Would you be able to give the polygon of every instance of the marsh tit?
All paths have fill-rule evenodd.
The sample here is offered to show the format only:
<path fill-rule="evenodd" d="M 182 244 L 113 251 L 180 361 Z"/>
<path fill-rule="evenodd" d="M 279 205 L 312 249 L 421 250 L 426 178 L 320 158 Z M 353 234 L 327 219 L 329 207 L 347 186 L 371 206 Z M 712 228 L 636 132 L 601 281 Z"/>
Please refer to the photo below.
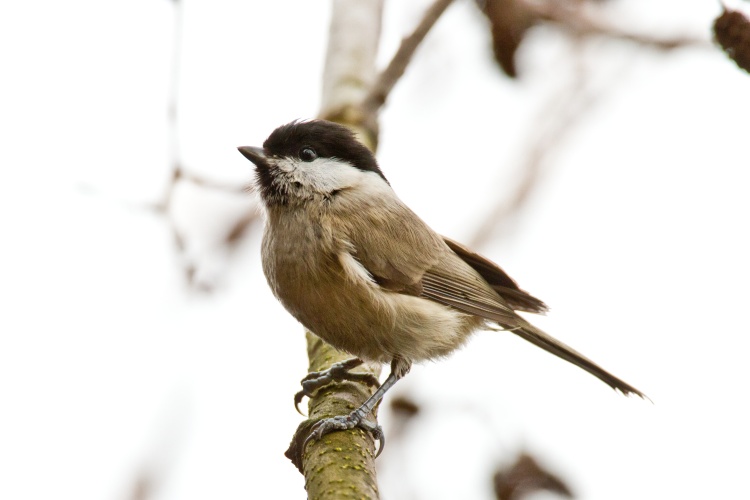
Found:
<path fill-rule="evenodd" d="M 459 243 L 437 234 L 398 198 L 372 154 L 345 126 L 323 120 L 297 121 L 276 128 L 261 147 L 238 147 L 239 151 L 256 166 L 255 185 L 266 215 L 262 246 L 262 266 L 270 288 L 281 303 L 302 325 L 336 348 L 357 357 L 305 377 L 301 394 L 310 395 L 318 388 L 334 380 L 349 379 L 377 383 L 349 370 L 366 361 L 390 363 L 392 372 L 364 404 L 349 414 L 321 420 L 314 426 L 308 439 L 317 439 L 334 430 L 365 428 L 384 444 L 382 429 L 365 419 L 389 388 L 410 371 L 412 363 L 446 356 L 464 344 L 475 330 L 498 326 L 583 369 L 624 394 L 645 397 L 639 390 L 609 373 L 578 352 L 527 322 L 516 311 L 544 313 L 546 304 L 523 290 L 496 264 Z"/>

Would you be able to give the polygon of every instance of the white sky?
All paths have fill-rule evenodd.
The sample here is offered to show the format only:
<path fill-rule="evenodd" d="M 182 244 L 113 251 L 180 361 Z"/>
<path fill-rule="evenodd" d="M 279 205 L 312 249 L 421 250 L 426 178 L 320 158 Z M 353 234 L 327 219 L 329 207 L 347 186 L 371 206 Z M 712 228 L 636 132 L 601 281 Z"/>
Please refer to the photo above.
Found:
<path fill-rule="evenodd" d="M 258 231 L 229 256 L 216 247 L 216 236 L 252 198 L 229 197 L 183 185 L 176 193 L 173 214 L 188 238 L 189 256 L 201 280 L 216 284 L 212 295 L 187 290 L 167 222 L 142 206 L 159 200 L 169 174 L 166 116 L 173 20 L 170 1 L 15 2 L 0 8 L 0 229 L 0 498 L 124 499 L 138 470 L 151 467 L 160 477 L 153 499 L 254 498 L 304 498 L 303 479 L 282 454 L 299 420 L 291 401 L 307 366 L 301 329 L 272 298 L 259 268 Z M 590 376 L 504 333 L 480 333 L 465 349 L 445 361 L 415 368 L 394 392 L 407 393 L 425 405 L 424 425 L 402 440 L 393 439 L 380 461 L 382 490 L 388 499 L 490 498 L 489 472 L 526 448 L 567 479 L 581 499 L 737 498 L 747 487 L 750 411 L 747 404 L 750 284 L 748 118 L 750 114 L 750 80 L 718 51 L 699 49 L 660 53 L 600 40 L 586 43 L 586 66 L 597 84 L 611 86 L 563 143 L 524 214 L 502 239 L 481 250 L 553 309 L 536 323 L 648 394 L 655 404 L 621 397 Z M 400 196 L 438 231 L 461 240 L 470 237 L 484 211 L 511 188 L 518 162 L 545 106 L 571 79 L 570 44 L 554 30 L 537 30 L 521 50 L 521 82 L 508 82 L 493 66 L 479 17 L 465 0 L 452 7 L 433 32 L 391 100 L 382 120 L 380 165 Z M 186 1 L 180 101 L 180 153 L 189 171 L 226 183 L 249 182 L 252 166 L 234 150 L 239 144 L 259 145 L 276 125 L 316 114 L 328 19 L 327 2 L 193 1 Z M 616 2 L 617 22 L 658 33 L 707 34 L 718 2 Z M 383 40 L 384 62 L 427 3 L 388 3 Z"/>

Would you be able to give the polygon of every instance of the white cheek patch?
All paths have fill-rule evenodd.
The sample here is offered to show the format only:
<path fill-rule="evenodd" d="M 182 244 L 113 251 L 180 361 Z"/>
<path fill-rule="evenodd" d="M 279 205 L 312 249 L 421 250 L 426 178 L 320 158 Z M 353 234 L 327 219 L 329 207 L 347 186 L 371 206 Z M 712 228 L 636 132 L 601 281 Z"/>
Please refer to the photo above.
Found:
<path fill-rule="evenodd" d="M 296 180 L 316 191 L 324 194 L 350 187 L 358 184 L 362 181 L 363 172 L 354 167 L 347 162 L 333 158 L 319 158 L 311 162 L 298 162 L 296 165 Z"/>
<path fill-rule="evenodd" d="M 286 190 L 298 197 L 303 198 L 318 195 L 328 196 L 338 191 L 355 187 L 373 195 L 393 194 L 387 183 L 375 172 L 361 171 L 347 162 L 336 158 L 319 158 L 311 162 L 305 162 L 295 158 L 282 158 L 275 161 L 275 165 L 279 172 L 275 181 Z"/>

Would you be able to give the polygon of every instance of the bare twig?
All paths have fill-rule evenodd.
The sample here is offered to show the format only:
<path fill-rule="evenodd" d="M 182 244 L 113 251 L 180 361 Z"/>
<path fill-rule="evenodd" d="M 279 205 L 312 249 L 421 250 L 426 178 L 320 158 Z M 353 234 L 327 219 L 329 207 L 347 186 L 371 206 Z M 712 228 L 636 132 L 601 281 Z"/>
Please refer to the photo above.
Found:
<path fill-rule="evenodd" d="M 471 246 L 481 246 L 497 236 L 502 227 L 524 206 L 533 192 L 543 171 L 544 164 L 556 149 L 575 128 L 575 124 L 584 118 L 606 88 L 592 89 L 584 72 L 579 68 L 576 79 L 553 97 L 549 105 L 543 108 L 543 113 L 533 126 L 535 130 L 542 129 L 541 134 L 530 140 L 524 162 L 518 170 L 519 181 L 515 189 L 508 197 L 501 200 L 489 211 L 470 240 Z M 708 46 L 706 40 L 688 37 L 662 38 L 628 32 L 609 25 L 585 12 L 580 2 L 538 2 L 530 0 L 518 0 L 532 9 L 539 18 L 559 25 L 570 32 L 580 43 L 590 36 L 603 36 L 624 40 L 648 47 L 665 50 L 689 46 Z M 549 122 L 547 128 L 539 125 L 545 121 Z"/>
<path fill-rule="evenodd" d="M 469 241 L 470 246 L 479 247 L 496 238 L 501 229 L 526 204 L 538 183 L 547 159 L 556 152 L 558 147 L 571 132 L 575 130 L 575 125 L 582 120 L 597 101 L 602 91 L 596 92 L 587 85 L 586 71 L 578 64 L 573 80 L 550 99 L 550 104 L 542 108 L 542 113 L 533 125 L 532 130 L 542 130 L 541 135 L 530 138 L 524 163 L 518 168 L 520 180 L 515 189 L 508 198 L 502 198 L 487 214 Z M 543 126 L 546 120 L 547 126 Z"/>
<path fill-rule="evenodd" d="M 413 32 L 403 39 L 399 48 L 387 66 L 378 76 L 361 105 L 368 122 L 376 122 L 378 113 L 397 82 L 403 75 L 415 52 L 433 26 L 452 2 L 452 0 L 436 0 L 425 13 L 422 19 Z"/>
<path fill-rule="evenodd" d="M 211 286 L 195 279 L 197 269 L 195 263 L 190 261 L 186 256 L 189 246 L 186 236 L 178 226 L 175 216 L 175 193 L 181 183 L 189 183 L 202 188 L 233 194 L 243 194 L 252 189 L 244 185 L 223 182 L 211 179 L 192 173 L 185 169 L 180 150 L 179 103 L 180 67 L 183 42 L 183 1 L 173 0 L 174 26 L 168 101 L 167 105 L 169 166 L 170 174 L 161 199 L 149 207 L 165 218 L 173 237 L 177 254 L 183 258 L 183 269 L 187 285 L 209 291 Z M 253 206 L 245 212 L 237 214 L 234 224 L 228 225 L 226 234 L 218 240 L 230 250 L 246 232 L 247 228 L 258 218 L 258 213 Z"/>
<path fill-rule="evenodd" d="M 180 72 L 180 64 L 182 48 L 183 2 L 179 1 L 173 1 L 174 24 L 172 56 L 168 102 L 167 105 L 169 162 L 171 170 L 171 175 L 162 200 L 156 206 L 157 211 L 166 212 L 171 202 L 175 186 L 182 175 L 182 169 L 179 148 L 178 109 L 178 103 Z"/>
<path fill-rule="evenodd" d="M 554 23 L 576 35 L 585 36 L 594 36 L 599 35 L 611 38 L 618 39 L 661 50 L 670 50 L 690 46 L 699 46 L 710 47 L 706 39 L 685 36 L 671 37 L 658 37 L 647 34 L 637 33 L 623 30 L 607 23 L 588 13 L 588 10 L 583 8 L 580 2 L 561 2 L 553 1 L 539 2 L 531 0 L 517 0 L 523 3 L 540 19 Z"/>
<path fill-rule="evenodd" d="M 242 239 L 251 225 L 258 220 L 260 215 L 258 210 L 252 210 L 247 212 L 237 219 L 230 229 L 225 238 L 225 244 L 231 247 L 237 245 Z"/>
<path fill-rule="evenodd" d="M 244 186 L 224 183 L 205 178 L 189 172 L 184 169 L 180 153 L 179 120 L 179 104 L 178 100 L 179 92 L 181 54 L 182 50 L 183 1 L 173 0 L 174 8 L 174 26 L 173 45 L 168 103 L 167 105 L 168 131 L 169 162 L 171 169 L 171 175 L 164 197 L 157 207 L 160 211 L 166 211 L 170 204 L 172 195 L 176 185 L 181 180 L 187 181 L 203 187 L 233 193 L 240 193 L 248 189 Z"/>

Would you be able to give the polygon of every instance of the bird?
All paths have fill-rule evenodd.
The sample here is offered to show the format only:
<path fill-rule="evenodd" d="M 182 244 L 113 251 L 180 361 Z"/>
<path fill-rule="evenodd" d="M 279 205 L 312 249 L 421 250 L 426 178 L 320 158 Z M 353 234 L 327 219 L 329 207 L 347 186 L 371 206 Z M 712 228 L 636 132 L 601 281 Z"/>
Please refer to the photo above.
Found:
<path fill-rule="evenodd" d="M 482 329 L 506 330 L 544 350 L 587 371 L 620 393 L 647 398 L 643 393 L 524 319 L 518 312 L 546 313 L 546 304 L 522 289 L 499 265 L 459 243 L 434 231 L 397 196 L 372 153 L 347 126 L 324 120 L 295 120 L 273 130 L 261 147 L 241 146 L 237 150 L 255 165 L 254 185 L 264 214 L 264 227 L 261 248 L 262 269 L 272 292 L 287 311 L 305 327 L 330 345 L 353 356 L 323 371 L 311 373 L 302 380 L 302 391 L 295 396 L 295 403 L 335 380 L 358 380 L 378 387 L 370 398 L 351 413 L 322 419 L 313 425 L 305 444 L 334 431 L 359 427 L 369 431 L 379 442 L 379 455 L 386 442 L 381 428 L 366 418 L 389 389 L 409 372 L 413 363 L 442 358 L 463 346 L 473 333 Z M 372 375 L 349 372 L 364 362 L 390 363 L 390 373 L 381 385 Z"/>

